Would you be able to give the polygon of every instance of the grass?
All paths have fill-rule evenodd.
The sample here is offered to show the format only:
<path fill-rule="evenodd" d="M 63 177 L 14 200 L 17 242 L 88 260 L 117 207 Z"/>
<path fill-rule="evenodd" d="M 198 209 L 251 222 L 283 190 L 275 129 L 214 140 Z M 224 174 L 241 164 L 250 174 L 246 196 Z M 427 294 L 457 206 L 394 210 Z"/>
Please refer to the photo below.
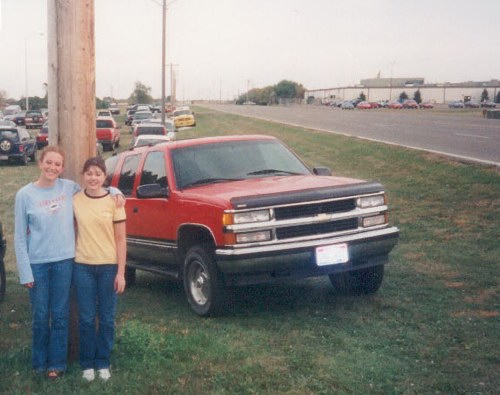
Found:
<path fill-rule="evenodd" d="M 382 287 L 377 294 L 369 296 L 341 296 L 334 293 L 327 279 L 321 278 L 245 287 L 235 291 L 232 304 L 224 317 L 203 320 L 190 312 L 181 285 L 147 273 L 139 273 L 137 284 L 120 297 L 117 319 L 117 336 L 113 357 L 113 378 L 107 383 L 82 384 L 77 362 L 71 363 L 66 376 L 56 384 L 34 376 L 30 370 L 30 311 L 26 291 L 18 285 L 12 249 L 12 213 L 15 190 L 37 176 L 37 167 L 0 166 L 2 189 L 0 212 L 7 233 L 9 250 L 7 257 L 8 281 L 7 297 L 0 307 L 0 368 L 4 376 L 0 383 L 0 393 L 65 393 L 268 394 L 329 394 L 333 393 L 414 394 L 495 394 L 499 387 L 499 304 L 500 177 L 497 169 L 457 163 L 416 151 L 230 115 L 196 108 L 197 128 L 178 133 L 179 138 L 236 133 L 256 133 L 273 135 L 282 139 L 310 164 L 329 166 L 336 175 L 381 181 L 388 190 L 391 222 L 401 228 L 401 238 L 391 257 Z M 124 139 L 130 138 L 122 128 Z"/>

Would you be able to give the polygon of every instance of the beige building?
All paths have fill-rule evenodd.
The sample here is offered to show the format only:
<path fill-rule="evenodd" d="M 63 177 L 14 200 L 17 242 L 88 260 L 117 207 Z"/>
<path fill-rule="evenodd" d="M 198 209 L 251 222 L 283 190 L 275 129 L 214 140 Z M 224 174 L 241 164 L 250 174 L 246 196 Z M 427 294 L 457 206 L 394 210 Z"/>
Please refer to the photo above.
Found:
<path fill-rule="evenodd" d="M 420 90 L 422 101 L 426 101 L 445 104 L 457 100 L 464 100 L 465 96 L 469 96 L 473 99 L 480 100 L 483 89 L 487 89 L 490 100 L 494 100 L 500 90 L 500 80 L 493 80 L 481 82 L 448 83 L 426 84 L 423 77 L 410 77 L 408 78 L 374 78 L 361 80 L 359 84 L 355 86 L 310 90 L 306 90 L 304 98 L 307 103 L 327 104 L 331 102 L 339 102 L 345 100 L 350 100 L 358 98 L 362 91 L 368 101 L 393 100 L 397 100 L 402 92 L 405 92 L 409 98 L 413 98 L 415 91 Z"/>

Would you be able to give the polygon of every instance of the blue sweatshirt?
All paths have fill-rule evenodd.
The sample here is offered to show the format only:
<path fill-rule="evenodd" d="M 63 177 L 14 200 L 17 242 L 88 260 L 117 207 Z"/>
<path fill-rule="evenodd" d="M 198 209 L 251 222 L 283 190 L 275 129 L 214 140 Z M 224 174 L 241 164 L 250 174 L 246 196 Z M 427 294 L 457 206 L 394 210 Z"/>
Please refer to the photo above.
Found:
<path fill-rule="evenodd" d="M 65 179 L 57 179 L 54 186 L 49 188 L 39 188 L 33 182 L 23 187 L 17 192 L 15 200 L 15 233 L 14 237 L 16 258 L 21 284 L 29 283 L 34 281 L 30 264 L 36 264 L 52 262 L 75 258 L 75 235 L 73 221 L 73 195 L 80 190 L 80 186 L 73 181 Z"/>

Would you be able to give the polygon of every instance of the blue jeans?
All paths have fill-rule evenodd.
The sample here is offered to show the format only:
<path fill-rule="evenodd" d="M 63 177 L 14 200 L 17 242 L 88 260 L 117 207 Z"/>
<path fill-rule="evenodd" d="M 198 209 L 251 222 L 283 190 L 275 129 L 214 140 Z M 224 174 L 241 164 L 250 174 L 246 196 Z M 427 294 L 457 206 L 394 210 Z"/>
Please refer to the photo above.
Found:
<path fill-rule="evenodd" d="M 114 289 L 114 282 L 117 272 L 117 264 L 93 265 L 75 263 L 73 270 L 73 282 L 75 289 L 78 306 L 79 328 L 80 341 L 79 348 L 80 365 L 83 370 L 92 368 L 99 369 L 110 368 L 110 357 L 114 342 L 115 329 L 114 323 L 117 300 L 117 295 Z M 97 315 L 99 319 L 96 330 L 96 319 Z"/>
<path fill-rule="evenodd" d="M 69 308 L 69 299 L 73 262 L 73 258 L 62 261 L 31 265 L 34 281 L 34 286 L 28 290 L 32 307 L 32 335 L 33 339 L 32 358 L 32 367 L 37 371 L 54 370 L 65 371 L 67 363 Z"/>

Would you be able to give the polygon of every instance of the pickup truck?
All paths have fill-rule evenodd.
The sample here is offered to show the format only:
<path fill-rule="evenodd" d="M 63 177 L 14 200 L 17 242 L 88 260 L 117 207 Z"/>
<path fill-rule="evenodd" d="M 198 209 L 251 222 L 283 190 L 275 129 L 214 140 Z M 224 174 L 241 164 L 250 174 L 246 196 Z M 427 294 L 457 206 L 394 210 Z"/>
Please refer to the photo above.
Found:
<path fill-rule="evenodd" d="M 128 285 L 135 283 L 136 268 L 182 280 L 189 304 L 196 314 L 204 317 L 222 314 L 228 297 L 227 287 L 266 282 L 282 279 L 327 276 L 337 291 L 351 293 L 372 293 L 377 291 L 382 282 L 389 253 L 397 243 L 399 229 L 388 224 L 387 198 L 381 183 L 333 176 L 327 168 L 320 167 L 311 169 L 278 139 L 260 135 L 241 135 L 180 140 L 148 147 L 134 148 L 107 159 L 107 182 L 121 190 L 126 198 L 128 252 L 126 278 Z"/>
<path fill-rule="evenodd" d="M 115 148 L 119 147 L 120 141 L 120 131 L 116 124 L 115 120 L 106 116 L 105 118 L 96 118 L 96 136 L 97 140 L 102 146 L 104 151 L 111 151 Z"/>

